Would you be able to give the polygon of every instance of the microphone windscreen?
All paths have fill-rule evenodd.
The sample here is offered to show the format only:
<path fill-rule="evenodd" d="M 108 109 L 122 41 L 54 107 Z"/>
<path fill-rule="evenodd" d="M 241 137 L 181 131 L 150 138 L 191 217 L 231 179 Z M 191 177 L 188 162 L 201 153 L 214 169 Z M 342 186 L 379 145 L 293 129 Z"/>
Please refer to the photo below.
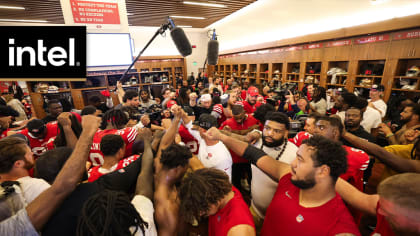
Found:
<path fill-rule="evenodd" d="M 208 65 L 216 65 L 218 62 L 219 44 L 217 40 L 210 40 L 208 43 L 208 48 L 207 57 Z"/>
<path fill-rule="evenodd" d="M 192 48 L 190 43 L 183 30 L 184 29 L 178 28 L 180 27 L 176 27 L 171 30 L 171 37 L 181 55 L 185 57 L 186 56 L 190 55 L 192 52 Z"/>

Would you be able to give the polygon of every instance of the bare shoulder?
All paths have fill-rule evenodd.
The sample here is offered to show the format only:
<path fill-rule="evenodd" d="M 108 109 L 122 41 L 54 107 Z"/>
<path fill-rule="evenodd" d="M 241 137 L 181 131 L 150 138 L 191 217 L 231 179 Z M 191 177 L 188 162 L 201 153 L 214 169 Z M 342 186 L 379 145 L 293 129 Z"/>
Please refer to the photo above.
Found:
<path fill-rule="evenodd" d="M 233 227 L 229 230 L 227 235 L 230 236 L 252 236 L 256 235 L 255 228 L 250 225 L 245 224 L 241 224 Z"/>

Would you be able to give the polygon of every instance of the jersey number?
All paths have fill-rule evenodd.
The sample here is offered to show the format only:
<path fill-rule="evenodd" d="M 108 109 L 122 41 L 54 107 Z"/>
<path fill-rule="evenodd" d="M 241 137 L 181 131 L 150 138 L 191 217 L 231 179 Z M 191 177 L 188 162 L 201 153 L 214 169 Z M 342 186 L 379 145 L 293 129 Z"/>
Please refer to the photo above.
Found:
<path fill-rule="evenodd" d="M 101 154 L 97 153 L 90 153 L 90 159 L 93 165 L 94 166 L 103 165 L 104 161 L 103 156 Z"/>

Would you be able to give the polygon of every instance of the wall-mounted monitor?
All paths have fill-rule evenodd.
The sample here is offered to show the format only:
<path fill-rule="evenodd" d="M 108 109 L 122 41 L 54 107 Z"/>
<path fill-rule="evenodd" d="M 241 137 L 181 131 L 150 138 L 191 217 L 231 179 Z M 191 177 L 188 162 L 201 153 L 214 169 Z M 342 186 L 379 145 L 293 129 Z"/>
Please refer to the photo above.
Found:
<path fill-rule="evenodd" d="M 117 66 L 130 65 L 133 59 L 131 38 L 129 33 L 87 33 L 87 67 L 106 66 Z"/>

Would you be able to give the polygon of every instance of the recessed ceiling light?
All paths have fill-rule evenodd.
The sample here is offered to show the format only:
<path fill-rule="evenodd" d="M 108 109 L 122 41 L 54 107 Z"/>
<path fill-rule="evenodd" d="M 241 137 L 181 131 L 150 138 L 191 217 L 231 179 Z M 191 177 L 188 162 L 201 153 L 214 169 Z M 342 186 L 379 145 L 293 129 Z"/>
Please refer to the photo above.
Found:
<path fill-rule="evenodd" d="M 0 5 L 0 9 L 6 9 L 21 10 L 25 10 L 25 8 L 23 7 L 9 6 Z"/>
<path fill-rule="evenodd" d="M 31 20 L 15 19 L 0 19 L 0 21 L 7 22 L 24 22 L 39 23 L 46 23 L 49 21 L 45 20 Z"/>
<path fill-rule="evenodd" d="M 188 25 L 177 25 L 178 27 L 187 28 L 192 28 L 192 26 Z"/>
<path fill-rule="evenodd" d="M 174 18 L 178 18 L 193 19 L 206 19 L 203 17 L 199 17 L 185 16 L 170 16 L 170 17 Z"/>
<path fill-rule="evenodd" d="M 197 2 L 185 1 L 183 2 L 184 4 L 195 5 L 206 6 L 210 7 L 214 7 L 225 8 L 226 6 L 222 4 L 207 3 Z"/>

